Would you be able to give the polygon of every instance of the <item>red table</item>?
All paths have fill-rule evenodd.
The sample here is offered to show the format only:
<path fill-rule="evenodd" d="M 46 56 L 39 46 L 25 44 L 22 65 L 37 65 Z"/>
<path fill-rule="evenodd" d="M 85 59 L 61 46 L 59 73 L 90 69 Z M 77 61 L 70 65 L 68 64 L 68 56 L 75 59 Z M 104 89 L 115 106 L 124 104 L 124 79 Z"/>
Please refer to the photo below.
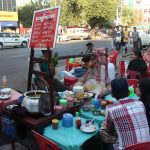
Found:
<path fill-rule="evenodd" d="M 12 90 L 11 93 L 11 98 L 7 100 L 1 100 L 0 98 L 0 111 L 1 113 L 2 109 L 9 105 L 13 104 L 17 104 L 18 103 L 18 99 L 21 95 L 22 97 L 22 94 L 14 90 Z"/>

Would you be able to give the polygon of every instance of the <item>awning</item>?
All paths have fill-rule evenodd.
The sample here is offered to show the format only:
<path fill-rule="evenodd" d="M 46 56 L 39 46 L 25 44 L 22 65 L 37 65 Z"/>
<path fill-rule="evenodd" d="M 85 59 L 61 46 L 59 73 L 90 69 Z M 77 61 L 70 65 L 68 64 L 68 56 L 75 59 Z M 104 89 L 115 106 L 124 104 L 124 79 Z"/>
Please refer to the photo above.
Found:
<path fill-rule="evenodd" d="M 1 27 L 18 27 L 18 23 L 14 21 L 9 21 L 5 22 L 0 22 Z"/>

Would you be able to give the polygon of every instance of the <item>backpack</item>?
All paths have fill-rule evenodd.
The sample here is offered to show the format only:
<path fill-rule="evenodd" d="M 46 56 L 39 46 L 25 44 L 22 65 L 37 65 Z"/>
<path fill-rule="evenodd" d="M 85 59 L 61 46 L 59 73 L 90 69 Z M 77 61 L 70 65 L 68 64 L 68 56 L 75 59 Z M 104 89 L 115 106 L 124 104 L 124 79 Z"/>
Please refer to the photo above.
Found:
<path fill-rule="evenodd" d="M 121 38 L 121 33 L 122 32 L 118 31 L 116 33 L 116 42 L 120 42 L 121 44 L 121 40 L 122 36 Z"/>

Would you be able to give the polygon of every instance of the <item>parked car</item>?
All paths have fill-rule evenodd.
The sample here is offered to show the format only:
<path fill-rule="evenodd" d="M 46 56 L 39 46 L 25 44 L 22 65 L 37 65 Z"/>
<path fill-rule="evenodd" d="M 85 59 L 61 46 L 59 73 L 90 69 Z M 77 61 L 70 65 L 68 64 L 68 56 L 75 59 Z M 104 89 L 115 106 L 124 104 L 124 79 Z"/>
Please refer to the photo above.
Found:
<path fill-rule="evenodd" d="M 19 34 L 15 33 L 1 32 L 0 33 L 0 49 L 3 49 L 5 47 L 24 47 L 22 48 L 27 47 L 28 43 L 27 39 L 25 39 L 25 38 L 20 36 Z"/>
<path fill-rule="evenodd" d="M 81 39 L 82 40 L 87 39 L 91 39 L 91 35 L 88 31 L 87 29 L 83 28 L 67 28 L 66 30 L 67 34 L 66 32 L 67 36 L 69 36 L 71 40 L 76 39 Z"/>
<path fill-rule="evenodd" d="M 61 39 L 58 39 L 63 42 L 64 41 L 70 41 L 70 37 L 64 34 L 65 35 L 60 35 L 57 37 Z"/>

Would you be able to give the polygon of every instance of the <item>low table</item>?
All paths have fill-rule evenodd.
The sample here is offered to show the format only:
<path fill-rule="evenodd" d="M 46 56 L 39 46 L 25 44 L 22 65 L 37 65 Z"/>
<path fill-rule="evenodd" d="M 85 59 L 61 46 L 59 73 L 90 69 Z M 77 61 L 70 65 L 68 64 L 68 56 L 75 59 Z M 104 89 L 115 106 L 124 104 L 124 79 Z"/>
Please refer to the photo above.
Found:
<path fill-rule="evenodd" d="M 44 130 L 43 135 L 44 136 L 49 139 L 55 142 L 58 146 L 60 148 L 63 150 L 80 150 L 82 145 L 88 140 L 89 140 L 99 132 L 99 129 L 96 131 L 92 133 L 85 133 L 81 131 L 82 130 L 76 128 L 75 121 L 75 116 L 74 119 L 73 126 L 69 128 L 63 127 L 62 124 L 62 120 L 60 120 L 59 124 L 59 128 L 56 130 L 55 131 L 52 127 L 52 125 L 47 126 Z M 86 121 L 86 119 L 85 118 L 81 118 L 82 123 L 83 125 Z M 101 150 L 102 150 L 102 144 L 100 140 L 99 142 L 99 146 Z M 98 127 L 96 128 L 99 128 L 98 125 L 94 124 Z"/>

